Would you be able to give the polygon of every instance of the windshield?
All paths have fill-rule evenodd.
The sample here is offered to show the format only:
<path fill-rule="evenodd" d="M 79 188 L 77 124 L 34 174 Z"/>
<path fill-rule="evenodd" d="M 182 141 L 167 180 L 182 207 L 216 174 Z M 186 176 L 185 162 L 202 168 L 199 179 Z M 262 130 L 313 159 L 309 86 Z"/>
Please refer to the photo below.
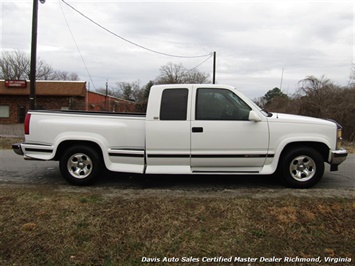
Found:
<path fill-rule="evenodd" d="M 249 99 L 247 100 L 249 100 L 248 103 L 249 104 L 256 108 L 259 111 L 266 117 L 271 117 L 273 114 L 272 113 L 267 111 L 267 110 L 260 107 L 253 101 Z M 241 94 L 241 92 L 240 92 L 235 88 L 233 89 L 239 93 L 237 94 Z"/>

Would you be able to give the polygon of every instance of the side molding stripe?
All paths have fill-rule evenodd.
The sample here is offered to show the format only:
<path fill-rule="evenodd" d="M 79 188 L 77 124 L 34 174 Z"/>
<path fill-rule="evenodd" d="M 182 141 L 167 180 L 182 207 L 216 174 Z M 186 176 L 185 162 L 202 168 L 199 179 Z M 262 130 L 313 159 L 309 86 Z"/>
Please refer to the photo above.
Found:
<path fill-rule="evenodd" d="M 144 156 L 144 154 L 138 154 L 122 153 L 109 153 L 109 156 L 118 157 L 128 157 L 143 158 Z"/>
<path fill-rule="evenodd" d="M 239 154 L 235 155 L 231 154 L 210 154 L 206 155 L 202 154 L 197 154 L 199 155 L 191 155 L 191 159 L 192 158 L 209 158 L 213 159 L 224 158 L 265 158 L 265 157 L 269 158 L 273 158 L 275 154 Z M 148 154 L 148 158 L 189 158 L 190 156 L 189 154 Z"/>
<path fill-rule="evenodd" d="M 51 153 L 54 151 L 52 150 L 45 149 L 31 148 L 25 148 L 25 151 L 32 152 L 38 152 L 47 153 Z"/>

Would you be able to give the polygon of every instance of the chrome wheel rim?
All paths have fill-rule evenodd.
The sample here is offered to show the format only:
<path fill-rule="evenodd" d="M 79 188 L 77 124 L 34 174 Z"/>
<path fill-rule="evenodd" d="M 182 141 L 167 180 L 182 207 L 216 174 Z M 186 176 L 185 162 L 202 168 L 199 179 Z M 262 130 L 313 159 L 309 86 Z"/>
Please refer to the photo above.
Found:
<path fill-rule="evenodd" d="M 67 168 L 71 175 L 76 178 L 81 179 L 85 178 L 90 175 L 93 169 L 93 165 L 92 161 L 89 156 L 83 153 L 77 153 L 72 155 L 69 159 L 67 164 Z"/>
<path fill-rule="evenodd" d="M 292 160 L 289 169 L 289 171 L 292 177 L 296 180 L 301 182 L 305 182 L 311 179 L 315 175 L 316 171 L 316 164 L 314 160 L 310 157 L 308 156 L 302 155 L 297 157 Z"/>

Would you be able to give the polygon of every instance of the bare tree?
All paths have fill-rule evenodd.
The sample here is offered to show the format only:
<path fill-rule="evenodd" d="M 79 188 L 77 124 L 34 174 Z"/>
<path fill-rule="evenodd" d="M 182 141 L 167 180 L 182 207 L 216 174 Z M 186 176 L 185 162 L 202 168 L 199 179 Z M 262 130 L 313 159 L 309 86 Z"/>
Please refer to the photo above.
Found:
<path fill-rule="evenodd" d="M 198 84 L 211 83 L 210 79 L 209 78 L 209 74 L 200 72 L 195 69 L 186 72 L 186 83 L 194 84 Z"/>
<path fill-rule="evenodd" d="M 299 88 L 299 92 L 302 96 L 302 94 L 306 96 L 318 95 L 326 91 L 332 90 L 336 87 L 332 81 L 323 75 L 319 78 L 312 76 L 308 76 L 304 79 L 298 82 L 301 86 Z"/>
<path fill-rule="evenodd" d="M 339 87 L 334 84 L 331 80 L 327 78 L 324 75 L 319 78 L 313 76 L 309 76 L 299 82 L 300 85 L 298 93 L 298 97 L 302 99 L 302 104 L 299 105 L 300 111 L 301 114 L 319 117 L 325 116 L 330 117 L 331 113 L 332 106 L 334 106 L 334 102 L 340 100 L 333 97 L 339 94 L 334 94 L 334 92 L 339 90 Z"/>
<path fill-rule="evenodd" d="M 36 79 L 39 80 L 50 80 L 54 79 L 52 78 L 54 71 L 54 69 L 48 64 L 44 61 L 40 59 L 37 59 L 36 74 Z M 28 70 L 28 78 L 30 78 L 30 70 Z"/>
<path fill-rule="evenodd" d="M 30 61 L 24 52 L 19 51 L 16 51 L 12 52 L 2 52 L 0 60 L 0 78 L 5 79 L 17 79 L 19 80 L 28 78 L 30 66 Z"/>
<path fill-rule="evenodd" d="M 355 108 L 354 104 L 355 100 L 355 87 L 342 88 L 338 86 L 332 81 L 324 76 L 318 78 L 314 76 L 309 76 L 299 82 L 299 88 L 297 93 L 289 97 L 273 97 L 265 108 L 273 112 L 290 113 L 301 115 L 310 116 L 335 120 L 343 126 L 343 138 L 351 141 L 355 141 Z"/>
<path fill-rule="evenodd" d="M 73 72 L 61 71 L 56 70 L 51 74 L 51 78 L 49 79 L 56 80 L 70 80 L 75 81 L 79 80 L 79 77 L 77 73 Z"/>
<path fill-rule="evenodd" d="M 264 108 L 266 104 L 266 100 L 264 96 L 262 96 L 260 97 L 254 98 L 253 101 L 255 104 L 262 108 Z"/>
<path fill-rule="evenodd" d="M 143 90 L 140 86 L 140 80 L 135 81 L 130 83 L 128 82 L 116 82 L 114 87 L 108 86 L 106 90 L 106 88 L 100 88 L 96 91 L 102 94 L 111 96 L 127 100 L 135 101 L 139 101 L 143 96 L 144 91 Z"/>
<path fill-rule="evenodd" d="M 189 70 L 184 67 L 181 63 L 179 64 L 174 64 L 170 61 L 169 63 L 163 66 L 161 66 L 160 70 L 160 74 L 156 79 L 155 83 L 158 84 L 177 84 L 188 83 L 195 84 L 206 83 L 210 83 L 209 78 L 209 74 L 204 73 L 200 72 L 195 69 L 193 70 Z"/>
<path fill-rule="evenodd" d="M 139 98 L 142 90 L 140 87 L 140 80 L 135 81 L 130 83 L 126 82 L 116 82 L 117 88 L 117 97 L 124 98 L 122 99 L 137 101 Z"/>
<path fill-rule="evenodd" d="M 175 84 L 184 83 L 185 68 L 181 64 L 177 65 L 170 62 L 169 63 L 163 66 L 161 66 L 160 71 L 160 75 L 157 77 L 156 84 Z"/>
<path fill-rule="evenodd" d="M 18 80 L 25 79 L 30 79 L 30 57 L 26 53 L 22 51 L 16 50 L 17 51 L 6 52 L 2 52 L 0 58 L 0 79 Z M 70 73 L 63 71 L 56 71 L 47 63 L 41 59 L 37 59 L 36 74 L 36 80 L 79 80 L 78 75 L 74 72 Z"/>

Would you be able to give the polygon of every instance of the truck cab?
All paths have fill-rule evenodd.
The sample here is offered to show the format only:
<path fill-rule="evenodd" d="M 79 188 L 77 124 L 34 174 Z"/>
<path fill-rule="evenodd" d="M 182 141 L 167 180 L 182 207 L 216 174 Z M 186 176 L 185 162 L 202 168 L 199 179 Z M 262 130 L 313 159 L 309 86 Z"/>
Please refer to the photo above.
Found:
<path fill-rule="evenodd" d="M 185 86 L 169 85 L 155 86 L 151 91 L 151 99 L 148 104 L 146 122 L 146 131 L 147 173 L 164 173 L 173 172 L 186 174 L 193 173 L 259 173 L 268 157 L 269 133 L 267 118 L 253 105 L 247 104 L 246 100 L 236 94 L 236 90 L 228 86 L 204 85 L 191 85 Z"/>

